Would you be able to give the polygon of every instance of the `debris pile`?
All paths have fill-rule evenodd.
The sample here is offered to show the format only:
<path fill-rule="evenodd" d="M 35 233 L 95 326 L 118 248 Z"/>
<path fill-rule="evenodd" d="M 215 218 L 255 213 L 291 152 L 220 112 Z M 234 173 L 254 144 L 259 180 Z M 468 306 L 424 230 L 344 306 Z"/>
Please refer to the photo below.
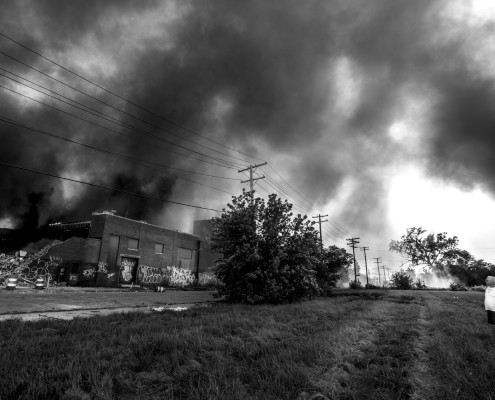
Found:
<path fill-rule="evenodd" d="M 37 252 L 29 255 L 26 251 L 19 251 L 13 256 L 4 254 L 0 254 L 0 283 L 2 283 L 10 277 L 17 278 L 17 286 L 31 286 L 35 284 L 36 279 L 43 278 L 47 281 L 51 280 L 51 273 L 53 272 L 53 268 L 56 264 L 50 259 L 41 259 L 46 255 L 50 248 L 62 242 L 61 241 L 55 240 Z"/>

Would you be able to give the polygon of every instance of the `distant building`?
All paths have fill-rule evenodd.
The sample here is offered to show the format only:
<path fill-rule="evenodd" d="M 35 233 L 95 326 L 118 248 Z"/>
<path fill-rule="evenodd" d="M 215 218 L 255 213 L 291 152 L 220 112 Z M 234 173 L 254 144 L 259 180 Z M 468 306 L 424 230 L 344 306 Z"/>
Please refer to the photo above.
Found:
<path fill-rule="evenodd" d="M 200 220 L 194 221 L 193 230 L 193 234 L 200 239 L 200 248 L 198 270 L 201 272 L 205 272 L 210 271 L 215 269 L 215 263 L 217 260 L 222 258 L 222 254 L 212 252 L 210 247 L 210 243 L 213 232 L 212 219 L 206 220 Z"/>
<path fill-rule="evenodd" d="M 71 285 L 98 286 L 116 286 L 120 285 L 160 283 L 165 277 L 164 268 L 173 266 L 188 270 L 197 277 L 199 270 L 200 239 L 196 236 L 116 215 L 112 212 L 94 212 L 90 221 L 68 224 L 52 224 L 53 229 L 60 229 L 66 236 L 70 236 L 71 229 L 75 229 L 78 233 L 87 231 L 87 237 L 72 237 L 48 250 L 46 257 L 58 266 L 57 280 Z"/>

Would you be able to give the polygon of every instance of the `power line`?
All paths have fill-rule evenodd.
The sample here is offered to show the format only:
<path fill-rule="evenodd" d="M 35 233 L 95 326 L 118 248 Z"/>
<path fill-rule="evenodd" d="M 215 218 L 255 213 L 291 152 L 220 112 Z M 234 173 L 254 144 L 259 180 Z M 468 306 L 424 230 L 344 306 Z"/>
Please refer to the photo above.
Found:
<path fill-rule="evenodd" d="M 163 138 L 141 128 L 120 121 L 108 115 L 71 99 L 69 100 L 80 105 L 94 111 L 89 111 L 78 106 L 67 102 L 49 94 L 41 91 L 26 84 L 9 77 L 3 74 L 0 74 L 2 76 L 29 88 L 39 93 L 41 93 L 56 100 L 94 116 L 115 124 L 135 132 L 141 133 L 166 143 L 205 157 L 207 157 L 220 162 L 231 165 L 233 168 L 243 164 L 240 164 L 226 160 L 193 150 L 186 147 Z M 77 118 L 81 118 L 52 106 L 28 96 L 6 87 L 0 86 L 2 88 L 41 104 L 54 109 L 58 111 L 63 112 Z M 57 92 L 50 91 L 58 95 L 59 95 Z M 82 119 L 88 122 L 88 120 Z M 66 97 L 61 95 L 59 96 Z"/>
<path fill-rule="evenodd" d="M 15 43 L 20 46 L 68 72 L 89 83 L 114 96 L 156 117 L 188 132 L 203 139 L 230 150 L 258 160 L 263 160 L 259 158 L 240 151 L 213 140 L 200 134 L 193 130 L 153 112 L 141 106 L 136 103 L 117 94 L 73 71 L 47 57 L 25 45 L 21 43 L 1 32 L 0 35 L 1 36 Z M 0 52 L 0 53 L 4 54 L 6 53 Z M 8 57 L 13 58 L 7 55 Z"/>
<path fill-rule="evenodd" d="M 296 190 L 283 176 L 279 173 L 269 164 L 269 166 L 296 194 L 306 202 L 312 206 L 312 203 L 309 201 Z M 343 229 L 335 222 L 333 222 L 330 218 L 330 224 L 340 231 L 345 235 L 348 235 L 348 232 L 347 232 Z M 321 210 L 317 210 L 320 211 L 321 213 Z"/>
<path fill-rule="evenodd" d="M 49 136 L 56 138 L 99 151 L 119 157 L 127 159 L 157 166 L 157 167 L 169 169 L 192 174 L 215 178 L 227 180 L 231 180 L 240 181 L 240 179 L 197 172 L 169 166 L 159 164 L 148 161 L 145 161 L 137 158 L 116 153 L 93 146 L 89 145 L 66 138 L 54 134 L 25 124 L 11 119 L 7 117 L 0 115 L 0 120 L 7 123 L 40 133 L 44 135 Z"/>
<path fill-rule="evenodd" d="M 57 135 L 32 127 L 17 122 L 4 117 L 0 116 L 0 121 L 1 121 L 27 129 L 32 131 L 38 133 L 61 140 L 65 141 L 108 154 L 112 155 L 112 156 L 132 161 L 137 163 L 145 167 L 157 171 L 152 166 L 156 166 L 162 168 L 166 168 L 179 170 L 185 172 L 194 173 L 194 172 L 182 170 L 176 168 L 163 166 L 159 164 L 153 163 L 148 161 L 144 161 L 137 158 L 132 157 L 113 152 L 93 146 L 89 145 L 66 138 Z M 233 195 L 233 193 L 208 185 L 177 175 L 173 175 L 178 178 L 184 180 L 222 192 Z M 210 176 L 210 175 L 198 173 L 198 174 Z M 153 165 L 151 166 L 145 164 L 147 164 Z"/>
<path fill-rule="evenodd" d="M 164 199 L 156 197 L 133 192 L 115 188 L 112 188 L 87 182 L 65 177 L 63 177 L 53 174 L 35 170 L 27 168 L 6 163 L 0 162 L 0 166 L 1 165 L 25 171 L 55 178 L 65 180 L 82 184 L 97 188 L 106 190 L 119 192 L 130 195 L 156 200 L 168 203 L 190 207 L 200 209 L 211 211 L 222 212 L 219 210 L 205 207 L 179 202 Z"/>
<path fill-rule="evenodd" d="M 48 104 L 35 99 L 29 96 L 25 95 L 7 87 L 0 85 L 0 88 L 11 92 L 15 94 L 29 99 L 33 101 L 55 110 L 62 113 L 66 114 L 72 117 L 88 123 L 116 134 L 122 136 L 132 139 L 129 135 L 126 134 L 105 126 L 76 115 L 63 110 Z M 165 147 L 160 146 L 163 150 L 186 157 L 200 161 L 206 163 L 231 169 L 236 169 L 232 166 L 224 165 L 215 163 L 197 158 L 192 156 L 174 151 Z M 147 135 L 157 139 L 158 139 L 167 143 L 172 143 L 165 139 L 157 137 L 153 135 Z M 156 147 L 156 144 L 147 142 L 152 146 Z M 206 155 L 208 157 L 215 159 L 213 157 Z M 203 155 L 202 152 L 198 154 Z"/>

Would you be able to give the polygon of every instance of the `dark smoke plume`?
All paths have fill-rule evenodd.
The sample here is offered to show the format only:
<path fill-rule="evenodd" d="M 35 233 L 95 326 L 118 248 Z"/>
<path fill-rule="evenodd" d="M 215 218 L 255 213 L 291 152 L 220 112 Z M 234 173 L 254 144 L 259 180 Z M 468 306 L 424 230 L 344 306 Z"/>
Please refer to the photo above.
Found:
<path fill-rule="evenodd" d="M 393 0 L 363 1 L 248 1 L 215 0 L 206 2 L 175 1 L 30 1 L 5 4 L 0 19 L 4 31 L 17 40 L 151 110 L 212 139 L 269 161 L 297 188 L 320 207 L 338 197 L 346 187 L 350 192 L 341 208 L 341 223 L 353 230 L 377 231 L 383 228 L 384 196 L 387 187 L 386 172 L 405 161 L 429 165 L 431 174 L 464 186 L 480 184 L 493 191 L 495 187 L 493 157 L 489 156 L 493 137 L 493 78 L 480 75 L 470 63 L 469 42 L 459 43 L 459 28 L 448 15 L 449 2 Z M 1 161 L 127 190 L 222 209 L 230 196 L 184 182 L 165 170 L 160 172 L 28 132 L 24 129 L 0 122 Z M 93 210 L 110 208 L 134 218 L 156 221 L 158 215 L 176 216 L 181 221 L 192 210 L 173 212 L 168 205 L 87 188 L 1 167 L 0 192 L 0 219 L 10 217 L 20 226 L 35 203 L 39 225 L 58 218 L 85 219 Z M 154 163 L 240 178 L 235 168 L 227 170 L 173 153 L 170 145 L 107 122 L 103 124 L 131 136 L 130 140 L 16 96 L 1 89 L 0 108 L 5 116 L 94 146 Z M 162 131 L 169 130 L 209 145 L 206 141 L 94 88 L 1 37 L 1 50 L 154 124 L 152 128 L 58 85 L 0 54 L 0 66 L 49 86 L 154 135 L 179 143 L 178 139 Z M 411 95 L 428 101 L 428 132 L 421 132 L 420 149 L 413 151 L 407 143 L 396 143 L 388 133 L 391 124 L 404 118 Z M 203 182 L 239 194 L 239 183 L 230 184 L 198 178 Z M 492 31 L 491 25 L 476 27 L 478 36 Z M 18 87 L 2 77 L 2 86 Z M 43 201 L 29 198 L 29 193 L 37 193 Z"/>

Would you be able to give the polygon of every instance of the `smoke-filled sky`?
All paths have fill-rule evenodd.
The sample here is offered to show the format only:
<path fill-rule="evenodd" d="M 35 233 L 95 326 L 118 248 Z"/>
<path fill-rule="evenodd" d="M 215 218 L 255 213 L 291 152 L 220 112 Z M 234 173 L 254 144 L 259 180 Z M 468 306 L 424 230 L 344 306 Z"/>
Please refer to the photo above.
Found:
<path fill-rule="evenodd" d="M 266 160 L 268 165 L 256 169 L 255 176 L 266 175 L 254 187 L 262 197 L 273 191 L 295 203 L 295 211 L 310 215 L 329 214 L 332 220 L 323 224 L 324 243 L 345 246 L 345 237 L 360 237 L 360 245 L 369 246 L 368 258 L 379 257 L 392 269 L 400 267 L 399 259 L 387 253 L 389 240 L 398 238 L 412 225 L 460 237 L 460 245 L 480 258 L 495 262 L 495 95 L 495 6 L 491 0 L 376 0 L 242 1 L 220 0 L 198 1 L 103 1 L 23 0 L 2 3 L 0 38 L 0 162 L 71 179 L 213 209 L 222 209 L 244 186 L 248 176 L 237 171 Z M 92 211 L 114 209 L 118 214 L 190 232 L 193 219 L 211 218 L 217 213 L 132 196 L 0 165 L 0 227 L 24 227 L 56 221 L 88 220 Z"/>

